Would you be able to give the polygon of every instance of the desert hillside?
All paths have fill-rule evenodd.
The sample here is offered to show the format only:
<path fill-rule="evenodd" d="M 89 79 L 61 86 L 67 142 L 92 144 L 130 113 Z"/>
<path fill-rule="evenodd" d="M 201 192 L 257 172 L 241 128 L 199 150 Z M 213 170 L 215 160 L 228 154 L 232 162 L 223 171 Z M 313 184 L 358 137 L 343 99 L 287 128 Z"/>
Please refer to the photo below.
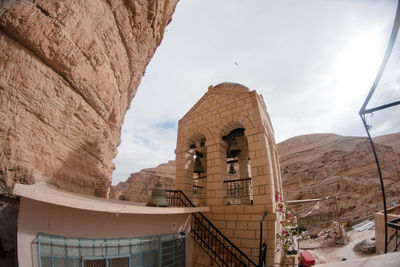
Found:
<path fill-rule="evenodd" d="M 337 196 L 337 213 L 340 220 L 349 223 L 372 214 L 382 208 L 381 193 L 376 167 L 368 139 L 364 137 L 348 137 L 332 134 L 312 134 L 292 138 L 282 142 L 277 145 L 279 153 L 285 200 L 290 200 L 318 198 Z M 148 169 L 132 174 L 126 182 L 120 183 L 113 189 L 115 197 L 134 201 L 145 202 L 149 199 L 153 185 L 158 177 L 167 188 L 173 188 L 175 174 L 175 162 L 171 161 L 166 164 L 162 164 L 155 168 Z M 382 163 L 382 169 L 384 177 L 388 202 L 389 206 L 400 202 L 400 133 L 375 138 L 376 145 L 379 157 Z M 336 216 L 336 208 L 334 200 L 316 203 L 299 205 L 299 211 L 300 223 L 307 227 L 316 226 L 323 227 L 331 222 Z M 296 206 L 291 206 L 294 211 Z"/>
<path fill-rule="evenodd" d="M 381 191 L 375 163 L 368 139 L 363 137 L 347 137 L 331 134 L 311 134 L 292 138 L 278 144 L 278 150 L 280 154 L 280 161 L 285 200 L 292 200 L 318 198 L 337 197 L 337 214 L 340 220 L 349 223 L 372 214 L 382 208 Z M 375 138 L 376 147 L 381 164 L 385 184 L 388 206 L 400 202 L 400 156 L 399 151 L 400 133 Z M 334 200 L 300 205 L 299 210 L 300 223 L 307 227 L 318 225 L 322 227 L 336 216 L 336 207 Z"/>
<path fill-rule="evenodd" d="M 158 165 L 157 167 L 153 168 L 144 169 L 136 173 L 132 173 L 128 179 L 124 182 L 120 182 L 118 185 L 111 188 L 110 197 L 116 199 L 132 201 L 136 202 L 145 203 L 149 200 L 154 184 L 158 181 L 167 189 L 174 189 L 175 176 L 176 172 L 176 168 L 175 161 L 170 161 L 167 163 Z"/>
<path fill-rule="evenodd" d="M 400 133 L 393 133 L 395 134 L 390 134 L 381 136 L 374 138 L 374 141 L 381 144 L 388 145 L 393 147 L 394 151 L 400 154 Z"/>

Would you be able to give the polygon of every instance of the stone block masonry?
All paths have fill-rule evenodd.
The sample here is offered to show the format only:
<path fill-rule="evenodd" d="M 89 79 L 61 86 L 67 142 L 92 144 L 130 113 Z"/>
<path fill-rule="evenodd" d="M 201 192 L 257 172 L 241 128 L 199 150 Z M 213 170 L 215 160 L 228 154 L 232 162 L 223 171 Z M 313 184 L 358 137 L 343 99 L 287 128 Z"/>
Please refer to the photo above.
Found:
<path fill-rule="evenodd" d="M 282 187 L 273 130 L 262 96 L 242 85 L 230 83 L 224 83 L 216 86 L 210 86 L 207 92 L 179 122 L 176 155 L 176 188 L 184 191 L 187 196 L 192 196 L 193 187 L 199 185 L 198 180 L 194 179 L 193 168 L 194 159 L 200 155 L 205 169 L 203 176 L 202 184 L 206 199 L 202 203 L 210 207 L 210 212 L 206 215 L 218 228 L 225 235 L 238 247 L 258 264 L 259 249 L 260 221 L 265 212 L 269 212 L 264 223 L 263 240 L 268 246 L 267 257 L 267 265 L 272 265 L 277 261 L 275 253 L 271 253 L 276 249 L 276 233 L 280 230 L 279 217 L 275 210 L 276 205 L 274 196 L 277 191 L 282 192 Z M 202 266 L 202 260 L 195 255 L 204 255 L 199 252 L 194 252 L 194 266 Z M 235 172 L 229 172 L 234 166 Z"/>

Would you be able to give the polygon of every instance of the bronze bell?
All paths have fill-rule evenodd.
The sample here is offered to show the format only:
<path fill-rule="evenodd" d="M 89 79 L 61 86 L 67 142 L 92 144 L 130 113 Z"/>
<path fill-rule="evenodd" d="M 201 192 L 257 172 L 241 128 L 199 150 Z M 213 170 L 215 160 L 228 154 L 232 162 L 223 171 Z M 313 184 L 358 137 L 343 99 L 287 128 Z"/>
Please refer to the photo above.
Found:
<path fill-rule="evenodd" d="M 236 158 L 240 156 L 241 151 L 237 142 L 235 138 L 232 138 L 230 142 L 227 151 L 227 158 Z"/>
<path fill-rule="evenodd" d="M 165 198 L 165 191 L 162 187 L 161 183 L 158 180 L 153 189 L 151 197 L 151 198 L 146 205 L 147 206 L 162 207 L 166 207 L 168 206 L 167 202 Z"/>
<path fill-rule="evenodd" d="M 229 170 L 229 174 L 232 174 L 230 175 L 236 174 L 236 170 L 235 170 L 233 162 L 232 164 L 231 162 Z"/>
<path fill-rule="evenodd" d="M 204 172 L 204 170 L 202 166 L 200 158 L 197 155 L 194 162 L 194 167 L 193 171 L 194 173 L 198 173 L 200 175 L 201 172 Z"/>

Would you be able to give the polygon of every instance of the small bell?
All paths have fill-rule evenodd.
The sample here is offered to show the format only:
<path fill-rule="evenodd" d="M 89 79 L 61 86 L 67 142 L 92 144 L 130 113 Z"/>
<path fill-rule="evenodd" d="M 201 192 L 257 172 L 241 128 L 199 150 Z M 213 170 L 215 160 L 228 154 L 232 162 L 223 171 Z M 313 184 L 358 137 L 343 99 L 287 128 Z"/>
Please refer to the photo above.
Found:
<path fill-rule="evenodd" d="M 198 173 L 200 175 L 201 172 L 204 172 L 204 170 L 202 166 L 200 158 L 196 156 L 194 163 L 194 167 L 193 171 L 194 173 Z"/>
<path fill-rule="evenodd" d="M 232 174 L 230 175 L 236 174 L 236 170 L 235 170 L 233 162 L 232 164 L 231 162 L 229 170 L 229 174 Z"/>
<path fill-rule="evenodd" d="M 151 197 L 150 201 L 146 204 L 146 206 L 165 207 L 169 206 L 168 205 L 167 202 L 165 198 L 165 191 L 162 187 L 161 183 L 158 180 L 157 182 L 154 186 Z"/>

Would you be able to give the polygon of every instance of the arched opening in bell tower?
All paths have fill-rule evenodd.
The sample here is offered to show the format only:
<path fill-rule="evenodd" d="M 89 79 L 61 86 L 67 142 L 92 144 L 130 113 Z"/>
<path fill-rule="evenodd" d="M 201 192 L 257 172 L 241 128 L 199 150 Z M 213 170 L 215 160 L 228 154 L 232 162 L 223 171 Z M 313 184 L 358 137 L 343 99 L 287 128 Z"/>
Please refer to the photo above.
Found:
<path fill-rule="evenodd" d="M 227 178 L 224 182 L 224 204 L 226 205 L 253 204 L 253 192 L 249 151 L 247 139 L 244 128 L 236 128 L 227 135 L 221 138 L 226 142 L 227 147 L 226 152 L 226 164 Z"/>
<path fill-rule="evenodd" d="M 187 174 L 192 180 L 192 195 L 191 200 L 195 206 L 206 206 L 207 198 L 207 149 L 205 145 L 206 139 L 204 135 L 200 134 L 195 134 L 189 139 L 188 143 L 188 147 L 186 164 Z"/>

